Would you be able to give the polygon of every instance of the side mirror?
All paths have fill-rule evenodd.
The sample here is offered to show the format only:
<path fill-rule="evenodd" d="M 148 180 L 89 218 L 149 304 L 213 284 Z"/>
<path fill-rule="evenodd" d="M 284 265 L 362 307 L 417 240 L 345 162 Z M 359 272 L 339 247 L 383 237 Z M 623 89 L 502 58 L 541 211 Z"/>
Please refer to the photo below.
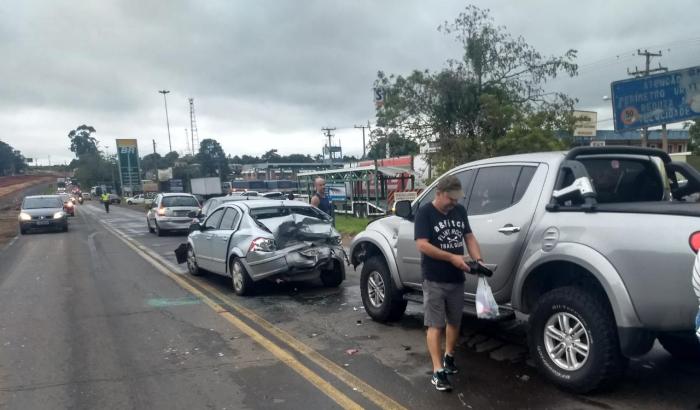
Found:
<path fill-rule="evenodd" d="M 197 232 L 195 231 L 200 231 L 200 232 L 204 230 L 202 225 L 198 222 L 193 222 L 190 226 L 188 230 L 188 233 Z"/>
<path fill-rule="evenodd" d="M 411 219 L 412 215 L 411 201 L 407 200 L 396 201 L 395 208 L 395 214 L 400 217 L 407 219 Z"/>

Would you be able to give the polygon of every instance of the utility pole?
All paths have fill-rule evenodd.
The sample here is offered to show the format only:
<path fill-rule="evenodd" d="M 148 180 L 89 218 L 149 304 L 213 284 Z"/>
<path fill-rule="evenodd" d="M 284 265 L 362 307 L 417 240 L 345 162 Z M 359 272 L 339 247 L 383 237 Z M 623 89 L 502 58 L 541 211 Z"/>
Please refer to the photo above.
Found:
<path fill-rule="evenodd" d="M 359 125 L 361 126 L 355 125 L 354 128 L 358 129 L 362 129 L 362 133 L 363 149 L 362 159 L 365 159 L 366 155 L 366 144 L 365 133 L 365 129 L 369 129 L 370 127 L 369 120 L 367 124 L 368 125 Z"/>
<path fill-rule="evenodd" d="M 165 90 L 160 90 L 159 93 L 163 94 L 165 107 L 166 119 L 167 128 L 169 143 L 169 152 L 172 152 L 171 136 L 170 135 L 169 122 L 167 106 L 167 102 L 166 95 L 171 91 Z"/>
<path fill-rule="evenodd" d="M 641 72 L 635 65 L 635 71 L 630 71 L 628 67 L 627 71 L 628 75 L 639 78 L 640 77 L 645 77 L 657 72 L 668 72 L 668 67 L 662 67 L 660 62 L 658 68 L 650 69 L 651 57 L 661 57 L 662 55 L 661 50 L 657 53 L 652 53 L 645 49 L 643 53 L 639 48 L 636 55 L 645 57 L 645 69 Z M 666 128 L 666 124 L 662 124 L 662 149 L 666 152 L 668 152 L 668 142 Z M 644 127 L 642 132 L 641 141 L 641 147 L 647 147 L 648 139 L 649 134 L 648 127 Z"/>
<path fill-rule="evenodd" d="M 333 157 L 331 149 L 332 145 L 332 135 L 333 137 L 332 131 L 335 131 L 336 129 L 335 127 L 331 128 L 327 127 L 323 128 L 322 129 L 328 139 L 328 144 L 327 146 L 329 159 L 332 164 L 333 160 Z"/>

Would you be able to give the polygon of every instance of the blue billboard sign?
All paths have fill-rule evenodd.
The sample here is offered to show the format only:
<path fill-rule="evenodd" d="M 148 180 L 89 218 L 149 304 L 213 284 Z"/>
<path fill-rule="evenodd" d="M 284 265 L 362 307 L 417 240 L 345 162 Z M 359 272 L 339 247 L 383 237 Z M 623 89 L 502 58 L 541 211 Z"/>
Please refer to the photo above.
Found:
<path fill-rule="evenodd" d="M 627 130 L 679 122 L 700 116 L 700 66 L 655 75 L 613 82 L 611 86 L 615 130 Z"/>

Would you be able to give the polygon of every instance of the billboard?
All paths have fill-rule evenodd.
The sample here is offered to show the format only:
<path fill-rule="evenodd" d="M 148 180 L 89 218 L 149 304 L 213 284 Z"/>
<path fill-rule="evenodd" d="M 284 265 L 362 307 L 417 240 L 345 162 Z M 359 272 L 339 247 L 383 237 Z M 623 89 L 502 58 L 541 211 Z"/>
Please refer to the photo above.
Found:
<path fill-rule="evenodd" d="M 123 191 L 129 192 L 140 191 L 140 180 L 138 148 L 136 139 L 116 139 L 117 155 L 118 156 L 120 180 Z"/>
<path fill-rule="evenodd" d="M 595 137 L 597 129 L 597 112 L 587 111 L 574 111 L 573 115 L 576 119 L 576 121 L 573 136 L 576 137 Z"/>
<path fill-rule="evenodd" d="M 698 66 L 655 75 L 613 82 L 611 88 L 615 130 L 626 130 L 684 121 L 700 115 L 700 66 Z"/>

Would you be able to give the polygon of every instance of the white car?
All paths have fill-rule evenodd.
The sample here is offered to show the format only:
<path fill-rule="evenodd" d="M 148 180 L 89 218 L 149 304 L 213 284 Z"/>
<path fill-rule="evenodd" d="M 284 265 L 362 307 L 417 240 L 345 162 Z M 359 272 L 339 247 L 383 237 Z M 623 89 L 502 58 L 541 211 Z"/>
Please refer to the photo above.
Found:
<path fill-rule="evenodd" d="M 152 203 L 153 202 L 153 198 L 152 197 L 148 197 L 142 194 L 139 194 L 132 197 L 127 198 L 126 201 L 128 205 L 142 204 L 146 204 L 147 205 Z"/>

